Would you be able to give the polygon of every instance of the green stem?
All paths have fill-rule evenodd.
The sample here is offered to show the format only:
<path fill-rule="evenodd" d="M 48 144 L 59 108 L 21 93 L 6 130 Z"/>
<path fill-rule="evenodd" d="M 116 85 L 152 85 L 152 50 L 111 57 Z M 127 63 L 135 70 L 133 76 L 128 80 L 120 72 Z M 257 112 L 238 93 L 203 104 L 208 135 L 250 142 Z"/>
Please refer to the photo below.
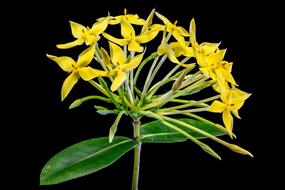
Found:
<path fill-rule="evenodd" d="M 170 112 L 164 111 L 166 112 L 162 111 L 159 110 L 159 113 L 163 115 L 174 115 L 187 113 L 202 112 L 207 111 L 208 109 L 208 107 L 205 107 L 201 108 L 197 108 L 185 110 L 171 110 Z"/>
<path fill-rule="evenodd" d="M 105 89 L 99 84 L 93 80 L 89 80 L 88 82 L 94 87 L 106 96 L 109 97 L 109 96 Z"/>
<path fill-rule="evenodd" d="M 104 101 L 110 103 L 112 103 L 110 99 L 100 96 L 92 95 L 91 96 L 87 96 L 83 98 L 80 99 L 82 103 L 89 100 L 95 99 Z"/>
<path fill-rule="evenodd" d="M 146 81 L 148 85 L 147 86 L 146 91 L 147 91 L 154 78 L 164 62 L 167 58 L 167 55 L 164 55 L 156 66 L 154 70 L 151 74 L 151 75 L 148 81 Z"/>
<path fill-rule="evenodd" d="M 198 106 L 206 107 L 204 106 L 209 107 L 207 106 L 209 105 L 205 104 L 204 103 L 215 100 L 221 97 L 219 96 L 221 95 L 215 95 L 217 96 L 213 96 L 202 100 L 196 101 L 190 101 L 190 102 L 185 104 L 185 103 L 181 105 L 165 108 L 161 109 L 161 111 L 166 112 L 166 111 L 170 111 L 175 109 L 178 110 L 176 109 L 181 109 L 193 106 L 195 106 L 200 107 Z"/>
<path fill-rule="evenodd" d="M 157 54 L 159 53 L 155 52 L 153 53 L 148 57 L 142 61 L 142 62 L 138 68 L 135 75 L 134 80 L 134 85 L 135 87 L 138 79 L 138 77 L 141 71 L 145 64 L 149 62 L 151 60 L 157 57 L 159 55 Z"/>
<path fill-rule="evenodd" d="M 211 125 L 220 130 L 226 133 L 227 134 L 229 134 L 228 130 L 222 126 L 218 124 L 212 122 L 204 118 L 199 116 L 192 113 L 184 113 L 182 114 L 199 120 L 206 123 Z M 232 135 L 235 139 L 236 137 L 236 136 L 233 132 Z"/>
<path fill-rule="evenodd" d="M 151 99 L 151 98 L 156 92 L 159 88 L 169 82 L 178 77 L 181 73 L 186 71 L 187 73 L 191 71 L 195 66 L 195 64 L 193 64 L 187 68 L 182 70 L 183 71 L 176 72 L 178 68 L 179 69 L 181 65 L 176 65 L 162 80 L 158 82 L 150 88 L 147 98 L 150 99 Z M 187 61 L 186 57 L 185 59 L 180 62 L 183 63 Z"/>
<path fill-rule="evenodd" d="M 142 96 L 144 96 L 146 92 L 148 87 L 149 87 L 149 82 L 152 74 L 157 62 L 159 57 L 156 57 L 152 64 L 147 76 L 146 80 L 145 81 L 144 87 L 142 92 Z"/>
<path fill-rule="evenodd" d="M 133 175 L 132 186 L 132 190 L 138 190 L 139 174 L 140 161 L 141 145 L 142 143 L 140 141 L 140 123 L 141 125 L 140 119 L 137 119 L 133 121 L 134 133 L 134 138 L 138 141 L 138 145 L 135 147 L 134 152 L 134 158 Z"/>

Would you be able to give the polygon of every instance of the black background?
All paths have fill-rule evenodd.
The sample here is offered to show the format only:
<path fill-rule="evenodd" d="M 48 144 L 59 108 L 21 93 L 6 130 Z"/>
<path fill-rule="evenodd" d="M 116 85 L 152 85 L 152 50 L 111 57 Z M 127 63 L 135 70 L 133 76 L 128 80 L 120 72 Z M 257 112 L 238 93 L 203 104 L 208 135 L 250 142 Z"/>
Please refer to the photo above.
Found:
<path fill-rule="evenodd" d="M 253 94 L 246 102 L 240 113 L 242 120 L 235 119 L 235 132 L 239 139 L 231 141 L 227 136 L 223 138 L 249 150 L 254 154 L 254 158 L 239 155 L 234 153 L 222 146 L 209 140 L 203 140 L 219 153 L 223 160 L 219 161 L 206 154 L 190 142 L 171 144 L 144 144 L 142 150 L 140 180 L 140 189 L 201 189 L 216 188 L 227 189 L 232 187 L 241 188 L 253 188 L 259 185 L 275 185 L 278 177 L 275 172 L 273 157 L 278 147 L 272 146 L 264 132 L 269 130 L 268 113 L 265 107 L 268 102 L 261 100 L 267 95 L 262 87 L 267 86 L 266 79 L 270 76 L 265 74 L 267 60 L 265 49 L 270 47 L 268 37 L 268 24 L 274 22 L 266 11 L 270 9 L 270 5 L 235 2 L 228 3 L 208 2 L 194 3 L 190 1 L 120 1 L 88 2 L 83 1 L 75 3 L 45 3 L 24 4 L 21 11 L 11 11 L 8 17 L 11 25 L 7 29 L 13 29 L 11 37 L 6 38 L 9 42 L 8 53 L 16 49 L 18 54 L 12 54 L 9 59 L 14 63 L 12 70 L 14 77 L 6 78 L 10 83 L 3 84 L 11 101 L 3 100 L 3 105 L 7 106 L 5 110 L 9 118 L 4 115 L 9 124 L 6 128 L 11 135 L 3 135 L 5 154 L 13 164 L 5 165 L 9 168 L 6 176 L 11 176 L 10 187 L 27 185 L 30 189 L 50 190 L 101 189 L 130 189 L 131 184 L 133 157 L 132 151 L 128 153 L 111 166 L 94 174 L 54 186 L 39 186 L 39 175 L 42 167 L 52 156 L 61 150 L 75 143 L 94 137 L 107 136 L 109 128 L 114 118 L 110 116 L 101 116 L 96 113 L 91 104 L 86 104 L 76 110 L 68 110 L 68 106 L 73 100 L 92 93 L 92 87 L 81 81 L 76 86 L 64 102 L 60 102 L 60 92 L 62 83 L 67 75 L 54 63 L 46 58 L 45 53 L 57 55 L 68 55 L 76 59 L 82 49 L 62 50 L 55 49 L 56 44 L 72 40 L 68 21 L 72 20 L 91 27 L 96 18 L 104 16 L 109 12 L 113 15 L 123 14 L 123 8 L 127 8 L 129 13 L 136 13 L 145 19 L 153 7 L 172 21 L 178 20 L 187 30 L 192 16 L 196 19 L 198 41 L 222 42 L 221 47 L 228 49 L 226 59 L 234 62 L 233 73 L 237 82 L 242 90 Z M 131 135 L 131 120 L 124 119 L 120 124 L 118 134 L 123 135 Z M 15 18 L 11 15 L 18 14 Z"/>

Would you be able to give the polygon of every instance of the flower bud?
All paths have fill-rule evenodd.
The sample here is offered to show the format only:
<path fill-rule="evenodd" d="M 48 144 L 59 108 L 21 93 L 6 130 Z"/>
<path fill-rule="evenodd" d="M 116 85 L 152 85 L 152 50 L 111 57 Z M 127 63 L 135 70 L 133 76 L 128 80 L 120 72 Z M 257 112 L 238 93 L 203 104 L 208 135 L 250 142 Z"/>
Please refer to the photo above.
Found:
<path fill-rule="evenodd" d="M 186 75 L 186 72 L 184 72 L 181 74 L 180 75 L 173 84 L 172 87 L 172 91 L 176 91 L 180 89 L 182 83 Z"/>
<path fill-rule="evenodd" d="M 69 107 L 69 109 L 72 109 L 78 107 L 82 104 L 82 100 L 80 99 L 78 99 L 74 101 Z"/>
<path fill-rule="evenodd" d="M 248 156 L 254 157 L 250 152 L 238 146 L 233 144 L 229 144 L 228 147 L 229 148 L 233 151 L 237 153 L 245 155 L 250 155 Z"/>

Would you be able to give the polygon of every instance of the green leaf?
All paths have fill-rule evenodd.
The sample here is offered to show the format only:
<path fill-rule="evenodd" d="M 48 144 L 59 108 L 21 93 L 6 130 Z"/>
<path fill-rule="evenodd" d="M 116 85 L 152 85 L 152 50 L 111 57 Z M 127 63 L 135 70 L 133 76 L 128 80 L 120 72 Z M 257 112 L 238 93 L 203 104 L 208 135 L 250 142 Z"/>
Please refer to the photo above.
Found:
<path fill-rule="evenodd" d="M 156 120 L 142 125 L 141 128 L 141 136 L 142 142 L 147 143 L 167 143 L 182 142 L 187 140 L 187 138 L 176 131 L 172 129 L 171 129 L 160 122 L 160 121 Z M 213 126 L 209 124 L 202 122 L 198 120 L 185 118 L 180 118 L 182 119 L 177 119 L 179 120 L 196 127 L 202 130 L 215 136 L 220 136 L 225 134 L 224 132 L 217 129 Z M 202 139 L 206 137 L 192 130 L 177 124 L 170 122 L 171 123 L 187 132 L 188 133 L 192 136 L 198 139 Z"/>
<path fill-rule="evenodd" d="M 118 159 L 124 154 L 136 146 L 136 142 L 129 138 L 125 137 L 120 137 L 118 136 L 113 139 L 112 143 L 109 144 L 108 137 L 95 138 L 78 143 L 67 148 L 61 151 L 48 161 L 42 170 L 40 178 L 40 185 L 49 185 L 56 184 L 87 175 L 93 173 L 110 165 Z"/>

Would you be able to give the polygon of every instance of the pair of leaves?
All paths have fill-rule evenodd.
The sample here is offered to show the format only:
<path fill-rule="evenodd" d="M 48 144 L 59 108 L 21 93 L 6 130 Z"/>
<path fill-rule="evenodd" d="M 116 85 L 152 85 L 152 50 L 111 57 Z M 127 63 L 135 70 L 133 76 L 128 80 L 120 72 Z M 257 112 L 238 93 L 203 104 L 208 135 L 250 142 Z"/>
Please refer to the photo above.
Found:
<path fill-rule="evenodd" d="M 95 138 L 78 143 L 67 148 L 60 152 L 51 159 L 48 162 L 44 167 L 41 173 L 40 180 L 41 185 L 47 185 L 56 184 L 73 179 L 93 173 L 110 165 L 120 158 L 124 154 L 134 148 L 137 144 L 137 142 L 127 137 L 115 136 L 113 139 L 112 143 L 109 143 L 109 138 L 105 137 Z M 147 123 L 141 126 L 141 139 L 143 143 L 169 143 L 187 141 L 186 137 L 171 129 L 164 125 L 159 121 L 152 121 L 154 122 Z M 194 119 L 178 119 L 181 121 L 185 122 L 216 136 L 223 135 L 224 133 L 216 129 L 210 125 Z M 197 139 L 205 138 L 204 136 L 181 126 L 176 126 L 182 129 Z"/>

